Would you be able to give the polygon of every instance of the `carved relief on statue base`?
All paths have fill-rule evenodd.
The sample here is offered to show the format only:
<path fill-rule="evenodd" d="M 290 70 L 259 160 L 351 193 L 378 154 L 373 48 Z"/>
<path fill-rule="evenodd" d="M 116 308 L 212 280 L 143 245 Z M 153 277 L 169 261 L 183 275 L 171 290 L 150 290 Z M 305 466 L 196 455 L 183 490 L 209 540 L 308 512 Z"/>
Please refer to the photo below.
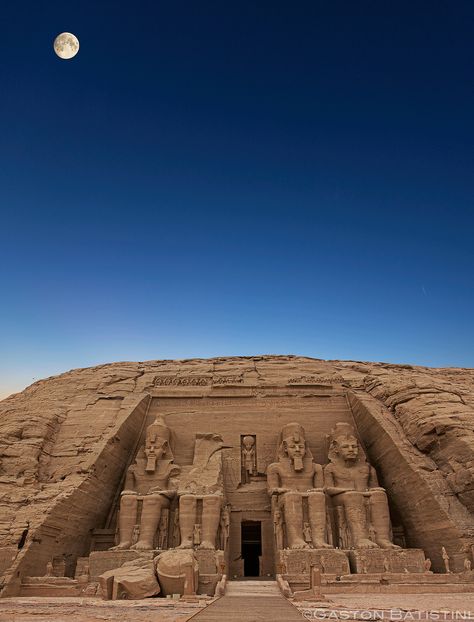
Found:
<path fill-rule="evenodd" d="M 352 573 L 364 574 L 381 573 L 387 572 L 394 573 L 422 573 L 426 572 L 425 565 L 425 557 L 424 552 L 420 549 L 387 550 L 381 549 L 357 549 L 347 551 L 349 558 Z"/>
<path fill-rule="evenodd" d="M 297 550 L 285 549 L 278 552 L 276 562 L 278 568 L 282 569 L 284 575 L 309 575 L 311 566 L 317 566 L 323 574 L 337 575 L 338 576 L 350 573 L 349 561 L 345 552 L 335 549 L 303 549 Z"/>
<path fill-rule="evenodd" d="M 195 553 L 199 568 L 199 577 L 198 594 L 205 594 L 213 597 L 217 584 L 222 577 L 224 566 L 225 568 L 224 552 L 220 550 L 204 550 L 195 550 Z"/>

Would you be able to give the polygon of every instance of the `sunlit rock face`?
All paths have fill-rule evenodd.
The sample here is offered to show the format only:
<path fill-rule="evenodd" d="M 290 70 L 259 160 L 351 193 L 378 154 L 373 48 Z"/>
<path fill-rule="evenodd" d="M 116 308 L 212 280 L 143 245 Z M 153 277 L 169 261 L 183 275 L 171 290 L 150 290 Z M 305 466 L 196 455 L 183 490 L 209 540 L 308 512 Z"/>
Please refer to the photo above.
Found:
<path fill-rule="evenodd" d="M 267 484 L 267 468 L 278 460 L 281 429 L 295 421 L 303 428 L 309 456 L 323 468 L 329 464 L 328 440 L 336 424 L 352 425 L 368 464 L 372 465 L 388 499 L 394 543 L 403 547 L 422 549 L 437 571 L 444 569 L 441 546 L 445 546 L 452 568 L 461 570 L 474 542 L 474 369 L 435 369 L 378 363 L 331 361 L 292 356 L 257 356 L 171 361 L 125 362 L 71 371 L 56 377 L 42 380 L 0 402 L 0 572 L 3 576 L 3 595 L 20 594 L 22 578 L 46 575 L 48 563 L 61 564 L 65 576 L 73 577 L 78 561 L 94 550 L 110 548 L 118 539 L 118 512 L 128 470 L 141 446 L 146 449 L 145 431 L 158 418 L 167 425 L 174 464 L 180 466 L 177 490 L 186 492 L 188 506 L 200 517 L 202 489 L 214 504 L 208 529 L 218 549 L 227 549 L 229 560 L 239 560 L 243 534 L 249 521 L 260 521 L 262 551 L 259 572 L 264 575 L 275 573 L 274 527 Z M 219 464 L 205 471 L 199 466 L 202 461 L 211 442 L 219 445 Z M 189 519 L 189 539 L 197 547 L 208 538 L 194 518 Z M 178 518 L 166 537 L 169 547 L 180 546 Z M 231 575 L 246 574 L 241 560 L 229 562 Z M 310 542 L 309 521 L 297 536 L 301 542 Z M 325 535 L 321 542 L 335 546 Z"/>

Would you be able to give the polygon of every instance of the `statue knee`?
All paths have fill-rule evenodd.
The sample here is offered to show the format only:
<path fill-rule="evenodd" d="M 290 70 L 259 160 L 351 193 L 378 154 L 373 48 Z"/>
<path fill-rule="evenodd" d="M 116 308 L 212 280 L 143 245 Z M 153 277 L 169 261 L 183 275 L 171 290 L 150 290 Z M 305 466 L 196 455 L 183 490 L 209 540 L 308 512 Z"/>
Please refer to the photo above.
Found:
<path fill-rule="evenodd" d="M 211 495 L 204 497 L 204 504 L 206 507 L 213 508 L 218 508 L 221 506 L 222 502 L 222 497 L 218 495 Z"/>
<path fill-rule="evenodd" d="M 194 496 L 192 495 L 182 495 L 179 501 L 179 505 L 181 509 L 189 509 L 194 505 L 196 500 Z"/>
<path fill-rule="evenodd" d="M 137 497 L 133 495 L 125 495 L 121 497 L 121 508 L 128 509 L 129 509 L 133 508 L 137 506 Z"/>
<path fill-rule="evenodd" d="M 163 496 L 159 495 L 147 495 L 143 500 L 143 505 L 144 507 L 155 508 L 160 508 L 164 506 L 165 504 L 165 500 Z"/>
<path fill-rule="evenodd" d="M 371 503 L 378 504 L 386 504 L 387 502 L 387 496 L 385 492 L 386 491 L 379 489 L 381 490 L 376 490 L 371 492 L 370 499 Z"/>

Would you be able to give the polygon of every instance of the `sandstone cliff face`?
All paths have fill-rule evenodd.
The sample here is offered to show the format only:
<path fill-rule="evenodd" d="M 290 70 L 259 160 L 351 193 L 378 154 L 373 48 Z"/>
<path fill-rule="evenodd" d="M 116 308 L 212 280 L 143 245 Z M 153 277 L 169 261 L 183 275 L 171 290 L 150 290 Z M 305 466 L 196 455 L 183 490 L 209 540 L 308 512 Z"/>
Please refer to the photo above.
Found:
<path fill-rule="evenodd" d="M 331 361 L 289 356 L 258 356 L 250 357 L 119 363 L 72 371 L 34 384 L 0 403 L 0 572 L 3 576 L 4 594 L 14 593 L 18 582 L 26 574 L 43 574 L 47 561 L 60 554 L 73 565 L 76 557 L 88 553 L 91 529 L 104 526 L 113 507 L 124 472 L 140 436 L 152 397 L 165 387 L 168 394 L 197 395 L 227 387 L 237 387 L 255 394 L 267 387 L 280 387 L 282 392 L 294 386 L 340 386 L 345 393 L 369 458 L 380 473 L 395 511 L 399 512 L 411 546 L 422 546 L 438 567 L 442 564 L 439 554 L 439 538 L 443 536 L 454 560 L 458 554 L 461 563 L 474 538 L 474 370 L 454 369 L 433 369 L 390 364 Z"/>

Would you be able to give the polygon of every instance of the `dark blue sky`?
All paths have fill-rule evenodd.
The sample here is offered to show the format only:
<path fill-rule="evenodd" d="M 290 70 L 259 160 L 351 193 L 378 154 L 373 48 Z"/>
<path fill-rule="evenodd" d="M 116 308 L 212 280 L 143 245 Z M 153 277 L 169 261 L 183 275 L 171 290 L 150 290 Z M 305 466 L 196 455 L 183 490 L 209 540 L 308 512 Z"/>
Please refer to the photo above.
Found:
<path fill-rule="evenodd" d="M 5 3 L 1 15 L 1 113 L 0 192 L 1 220 L 0 393 L 18 389 L 35 379 L 70 368 L 115 360 L 277 353 L 435 365 L 474 366 L 473 326 L 474 2 L 260 1 L 79 1 Z M 76 59 L 64 62 L 54 55 L 51 42 L 61 30 L 77 34 L 82 46 Z"/>

